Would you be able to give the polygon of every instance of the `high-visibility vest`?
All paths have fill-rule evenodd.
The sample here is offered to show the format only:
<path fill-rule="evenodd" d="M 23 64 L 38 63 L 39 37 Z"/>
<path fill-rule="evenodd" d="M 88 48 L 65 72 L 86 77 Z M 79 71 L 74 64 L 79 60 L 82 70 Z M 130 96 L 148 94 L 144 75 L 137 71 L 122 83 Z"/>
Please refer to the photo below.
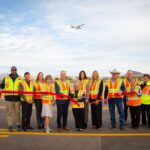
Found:
<path fill-rule="evenodd" d="M 72 108 L 76 108 L 74 109 L 79 108 L 84 108 L 84 102 L 79 102 L 77 103 L 81 106 L 76 105 L 78 104 L 72 103 Z M 76 100 L 76 101 L 82 97 L 84 93 L 84 91 L 83 90 L 79 90 L 77 96 L 78 97 L 73 99 Z"/>
<path fill-rule="evenodd" d="M 96 82 L 92 80 L 91 82 L 90 80 L 90 99 L 97 99 L 98 97 L 99 89 L 100 83 L 101 85 L 101 81 L 99 78 Z M 100 98 L 101 98 L 101 97 L 100 96 Z"/>
<path fill-rule="evenodd" d="M 127 97 L 128 97 L 127 101 L 127 105 L 130 106 L 137 106 L 141 105 L 141 97 L 136 94 L 137 93 L 133 94 L 133 93 L 141 89 L 140 88 L 139 86 L 136 86 L 132 92 L 134 92 L 130 95 L 129 93 Z M 131 92 L 129 91 L 131 90 L 127 91 L 127 92 Z M 130 89 L 131 89 L 131 88 L 130 87 Z"/>
<path fill-rule="evenodd" d="M 87 85 L 89 81 L 88 79 L 83 79 L 85 80 L 78 80 L 78 83 L 80 87 L 80 90 L 84 91 L 85 93 L 87 89 Z"/>
<path fill-rule="evenodd" d="M 57 80 L 56 82 L 59 87 L 60 93 L 67 96 L 69 95 L 70 86 L 70 82 L 71 81 L 67 80 L 64 82 L 61 80 Z M 63 100 L 68 100 L 68 98 L 66 97 L 62 97 L 62 98 L 59 96 L 55 96 L 58 98 L 56 99 Z"/>
<path fill-rule="evenodd" d="M 21 77 L 17 77 L 14 82 L 10 76 L 6 76 L 5 79 L 5 86 L 4 90 L 17 91 L 19 90 L 19 84 L 20 84 L 22 80 Z M 20 95 L 18 94 L 14 94 L 7 93 L 7 94 L 4 95 Z"/>
<path fill-rule="evenodd" d="M 23 87 L 23 91 L 26 92 L 33 92 L 34 90 L 34 85 L 32 81 L 30 81 L 30 88 L 28 85 L 26 81 L 25 80 L 21 80 L 23 81 L 21 82 Z M 27 101 L 32 101 L 33 99 L 33 94 L 23 94 L 25 97 Z M 21 96 L 21 101 L 25 101 L 24 100 Z"/>
<path fill-rule="evenodd" d="M 37 81 L 35 83 L 35 92 L 41 92 L 43 89 L 44 83 L 41 83 Z M 41 99 L 42 98 L 42 94 L 35 94 L 34 97 L 36 99 Z"/>
<path fill-rule="evenodd" d="M 129 80 L 126 78 L 122 81 L 124 81 L 124 86 L 125 84 L 126 91 L 129 91 L 131 87 L 130 84 Z M 138 85 L 138 80 L 136 78 L 136 85 Z"/>
<path fill-rule="evenodd" d="M 150 105 L 150 85 L 148 85 L 148 82 L 147 84 L 142 90 L 142 104 L 149 105 Z"/>
<path fill-rule="evenodd" d="M 50 94 L 44 94 L 42 97 L 42 103 L 45 104 L 52 104 L 53 99 L 54 101 L 54 96 Z M 54 88 L 54 84 L 49 84 L 49 85 L 45 83 L 43 89 L 44 92 L 48 92 L 53 93 L 55 92 Z"/>
<path fill-rule="evenodd" d="M 122 84 L 122 80 L 121 79 L 117 79 L 114 85 L 113 86 L 112 79 L 108 79 L 106 82 L 106 84 L 108 87 L 108 99 L 113 98 L 122 98 L 122 95 L 119 93 L 121 93 L 121 89 L 120 89 Z"/>

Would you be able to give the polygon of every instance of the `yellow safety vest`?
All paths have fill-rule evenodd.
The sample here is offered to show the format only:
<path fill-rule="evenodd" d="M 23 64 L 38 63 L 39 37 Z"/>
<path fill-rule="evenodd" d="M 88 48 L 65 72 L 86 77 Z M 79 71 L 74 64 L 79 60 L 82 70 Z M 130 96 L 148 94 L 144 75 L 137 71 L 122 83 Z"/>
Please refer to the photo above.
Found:
<path fill-rule="evenodd" d="M 50 94 L 43 94 L 42 99 L 42 103 L 45 104 L 52 104 L 53 99 L 54 101 L 54 96 Z M 43 92 L 47 92 L 54 93 L 55 91 L 54 84 L 49 84 L 49 85 L 45 83 L 43 89 L 44 87 Z"/>
<path fill-rule="evenodd" d="M 141 97 L 139 96 L 135 93 L 136 94 L 128 94 L 127 97 L 128 97 L 127 101 L 127 105 L 130 106 L 137 106 L 141 105 Z M 139 86 L 136 86 L 134 90 L 131 92 L 135 92 L 141 89 Z M 132 91 L 130 90 L 126 91 L 128 92 Z M 130 87 L 130 89 L 131 89 L 131 88 Z"/>
<path fill-rule="evenodd" d="M 13 83 L 13 81 L 11 77 L 10 76 L 6 76 L 5 79 L 5 86 L 4 90 L 17 91 L 19 90 L 19 84 L 20 84 L 22 80 L 21 77 L 17 77 Z M 4 95 L 18 95 L 20 94 L 16 94 L 7 93 L 7 94 Z"/>
<path fill-rule="evenodd" d="M 80 85 L 80 90 L 84 91 L 85 93 L 87 89 L 87 85 L 89 81 L 88 79 L 83 79 L 85 80 L 78 80 L 78 84 Z"/>
<path fill-rule="evenodd" d="M 122 98 L 122 95 L 120 95 L 121 91 L 120 89 L 122 84 L 122 80 L 121 79 L 117 79 L 114 85 L 113 86 L 112 79 L 108 79 L 106 82 L 106 84 L 108 87 L 108 99 L 113 98 Z"/>
<path fill-rule="evenodd" d="M 30 88 L 28 85 L 26 81 L 24 80 L 22 81 L 23 91 L 26 92 L 33 92 L 34 90 L 34 85 L 32 81 L 30 81 Z M 33 94 L 23 94 L 25 97 L 27 101 L 32 101 L 33 99 Z M 24 100 L 21 96 L 21 101 L 25 101 Z"/>
<path fill-rule="evenodd" d="M 101 81 L 99 78 L 95 83 L 92 79 L 90 82 L 90 98 L 93 99 L 97 99 L 97 98 L 99 91 L 99 87 L 101 83 Z M 100 96 L 100 98 L 101 98 L 101 97 Z"/>
<path fill-rule="evenodd" d="M 70 85 L 70 81 L 68 80 L 65 81 L 65 83 L 61 80 L 57 80 L 56 82 L 58 85 L 60 89 L 60 93 L 67 96 L 69 95 Z M 60 98 L 62 97 L 58 97 L 59 100 L 68 100 L 68 98 L 66 97 Z M 57 96 L 56 95 L 56 97 L 57 97 Z"/>
<path fill-rule="evenodd" d="M 130 88 L 130 83 L 128 79 L 126 78 L 122 81 L 124 81 L 124 86 L 125 84 L 126 91 L 129 91 L 131 87 Z M 138 80 L 136 78 L 136 85 L 138 85 Z"/>
<path fill-rule="evenodd" d="M 142 104 L 149 105 L 150 105 L 150 81 L 149 83 L 148 81 L 147 86 L 145 86 L 142 90 Z"/>
<path fill-rule="evenodd" d="M 76 105 L 78 104 L 72 103 L 72 108 L 76 108 L 74 109 L 80 108 L 84 108 L 84 102 L 78 102 L 80 106 Z M 78 93 L 77 98 L 74 98 L 75 101 L 76 99 L 76 101 L 81 97 L 83 96 L 84 92 L 85 91 L 79 90 Z"/>

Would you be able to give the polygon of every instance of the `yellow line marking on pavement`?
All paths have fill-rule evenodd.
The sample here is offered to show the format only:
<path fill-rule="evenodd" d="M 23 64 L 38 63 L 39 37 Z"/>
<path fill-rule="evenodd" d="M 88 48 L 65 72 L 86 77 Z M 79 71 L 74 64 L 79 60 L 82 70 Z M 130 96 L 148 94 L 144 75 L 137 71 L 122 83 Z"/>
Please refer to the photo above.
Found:
<path fill-rule="evenodd" d="M 138 137 L 136 136 L 141 137 L 149 137 L 150 135 L 150 133 L 51 133 L 47 134 L 49 133 L 35 132 L 5 132 L 1 131 L 3 132 L 0 131 L 0 134 L 4 134 L 15 135 L 33 135 L 48 136 L 79 136 L 83 137 L 81 136 L 85 137 L 83 136 L 87 137 L 85 136 L 89 137 L 91 136 L 94 137 Z"/>
<path fill-rule="evenodd" d="M 9 136 L 7 135 L 0 135 L 0 138 L 7 138 Z"/>

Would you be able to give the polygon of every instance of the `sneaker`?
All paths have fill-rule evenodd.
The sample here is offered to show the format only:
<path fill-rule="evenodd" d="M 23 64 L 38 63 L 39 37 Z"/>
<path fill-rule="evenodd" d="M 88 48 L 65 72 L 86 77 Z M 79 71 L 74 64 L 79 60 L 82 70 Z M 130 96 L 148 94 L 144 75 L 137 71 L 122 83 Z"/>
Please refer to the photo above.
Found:
<path fill-rule="evenodd" d="M 9 132 L 13 132 L 13 130 L 11 126 L 8 128 Z"/>
<path fill-rule="evenodd" d="M 50 131 L 48 130 L 46 130 L 46 133 L 50 133 Z"/>
<path fill-rule="evenodd" d="M 112 129 L 116 128 L 116 126 L 110 126 L 110 129 Z"/>
<path fill-rule="evenodd" d="M 27 132 L 27 129 L 26 128 L 22 128 L 23 133 L 24 132 Z"/>

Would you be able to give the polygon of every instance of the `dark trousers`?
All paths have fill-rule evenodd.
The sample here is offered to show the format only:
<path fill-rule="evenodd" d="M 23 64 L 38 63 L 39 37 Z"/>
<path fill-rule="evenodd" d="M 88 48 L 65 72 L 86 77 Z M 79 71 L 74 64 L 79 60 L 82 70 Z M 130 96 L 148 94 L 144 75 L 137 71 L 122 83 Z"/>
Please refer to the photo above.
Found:
<path fill-rule="evenodd" d="M 36 115 L 37 121 L 38 126 L 41 127 L 43 126 L 43 120 L 41 116 L 42 108 L 42 100 L 40 99 L 35 99 Z"/>
<path fill-rule="evenodd" d="M 128 109 L 129 107 L 127 105 L 127 97 L 123 97 L 124 105 L 124 117 L 125 121 L 127 121 L 128 113 Z"/>
<path fill-rule="evenodd" d="M 97 129 L 98 128 L 102 127 L 102 102 L 101 102 L 97 105 L 94 104 L 96 103 L 92 104 L 91 105 L 91 110 L 92 124 L 94 127 L 95 125 Z M 97 100 L 92 99 L 94 100 L 90 100 L 90 102 L 94 102 Z"/>
<path fill-rule="evenodd" d="M 83 128 L 84 122 L 84 108 L 74 108 L 72 109 L 75 121 L 75 127 L 81 129 Z"/>
<path fill-rule="evenodd" d="M 57 100 L 56 102 L 57 106 L 57 122 L 58 128 L 61 128 L 63 126 L 64 129 L 67 125 L 68 111 L 69 104 L 69 100 L 65 100 L 61 101 Z M 63 118 L 63 124 L 62 126 L 61 121 Z"/>
<path fill-rule="evenodd" d="M 141 107 L 142 121 L 142 125 L 148 125 L 150 128 L 150 105 L 148 105 L 142 104 Z"/>
<path fill-rule="evenodd" d="M 114 127 L 116 126 L 116 122 L 115 111 L 115 104 L 117 106 L 118 114 L 119 112 L 119 117 L 120 127 L 124 127 L 124 119 L 123 104 L 123 99 L 121 98 L 112 98 L 108 100 L 109 106 L 110 118 L 111 122 L 111 126 Z"/>
<path fill-rule="evenodd" d="M 137 128 L 136 127 L 138 128 L 139 127 L 140 119 L 140 106 L 129 106 L 131 117 L 131 123 L 133 128 Z"/>
<path fill-rule="evenodd" d="M 22 128 L 25 129 L 29 127 L 30 127 L 30 123 L 32 112 L 32 104 L 28 104 L 26 101 L 22 101 L 24 102 L 21 102 L 22 106 Z"/>

